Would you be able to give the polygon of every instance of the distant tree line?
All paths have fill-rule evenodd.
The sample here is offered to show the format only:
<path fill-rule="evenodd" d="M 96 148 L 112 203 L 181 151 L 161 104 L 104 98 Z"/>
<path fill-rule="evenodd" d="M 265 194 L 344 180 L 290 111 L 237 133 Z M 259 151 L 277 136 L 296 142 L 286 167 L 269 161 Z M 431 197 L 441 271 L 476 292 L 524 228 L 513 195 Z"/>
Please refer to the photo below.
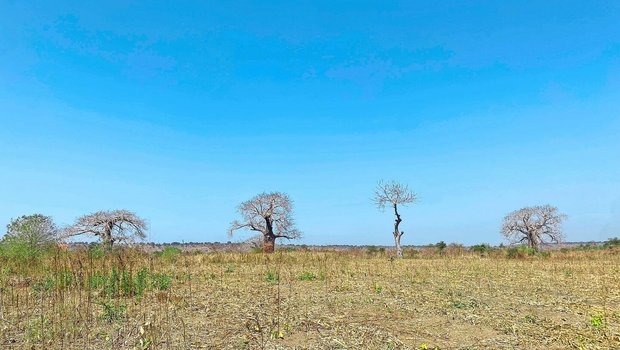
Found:
<path fill-rule="evenodd" d="M 0 242 L 20 245 L 30 249 L 42 249 L 47 246 L 61 243 L 74 236 L 87 236 L 96 238 L 109 250 L 116 244 L 129 244 L 145 239 L 148 228 L 147 221 L 129 210 L 100 211 L 79 217 L 72 225 L 59 229 L 54 223 L 51 217 L 40 214 L 27 215 L 11 220 L 7 227 L 7 231 Z M 229 237 L 239 230 L 255 231 L 258 236 L 250 239 L 249 243 L 267 253 L 274 252 L 277 239 L 299 239 L 303 233 L 295 225 L 292 199 L 284 192 L 263 192 L 237 206 L 239 219 L 233 221 L 228 231 Z M 515 210 L 505 216 L 500 231 L 503 236 L 512 243 L 525 245 L 534 250 L 540 249 L 541 245 L 549 242 L 558 243 L 563 241 L 562 223 L 567 217 L 551 205 L 539 205 Z M 418 195 L 405 184 L 395 181 L 380 181 L 376 186 L 372 199 L 375 205 L 381 210 L 389 209 L 394 215 L 393 229 L 391 233 L 394 239 L 396 257 L 401 258 L 403 254 L 401 239 L 404 234 L 400 227 L 403 220 L 400 207 L 418 202 Z"/>

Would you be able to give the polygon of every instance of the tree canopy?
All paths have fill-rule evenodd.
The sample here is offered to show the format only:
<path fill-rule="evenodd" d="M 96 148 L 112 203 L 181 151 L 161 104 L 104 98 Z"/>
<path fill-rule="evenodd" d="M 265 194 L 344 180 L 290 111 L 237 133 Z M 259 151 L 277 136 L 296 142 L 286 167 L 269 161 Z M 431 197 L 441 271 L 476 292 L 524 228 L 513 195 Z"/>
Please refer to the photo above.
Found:
<path fill-rule="evenodd" d="M 107 247 L 111 247 L 115 243 L 131 243 L 146 238 L 147 225 L 145 221 L 134 213 L 127 210 L 114 210 L 110 211 L 100 211 L 79 217 L 73 225 L 65 228 L 65 236 L 87 235 L 99 238 Z"/>
<path fill-rule="evenodd" d="M 558 208 L 548 205 L 541 205 L 537 206 L 527 207 L 512 212 L 505 216 L 501 230 L 502 235 L 513 243 L 526 243 L 530 248 L 539 249 L 541 244 L 547 242 L 552 242 L 557 243 L 563 241 L 564 238 L 561 225 L 567 216 L 558 212 Z"/>
<path fill-rule="evenodd" d="M 258 232 L 263 235 L 263 250 L 266 252 L 273 252 L 275 248 L 275 240 L 278 238 L 293 239 L 301 237 L 301 232 L 296 228 L 293 216 L 293 203 L 287 194 L 280 192 L 273 192 L 269 193 L 262 193 L 240 204 L 238 208 L 238 212 L 242 219 L 233 221 L 228 232 L 231 237 L 235 230 L 244 229 Z"/>

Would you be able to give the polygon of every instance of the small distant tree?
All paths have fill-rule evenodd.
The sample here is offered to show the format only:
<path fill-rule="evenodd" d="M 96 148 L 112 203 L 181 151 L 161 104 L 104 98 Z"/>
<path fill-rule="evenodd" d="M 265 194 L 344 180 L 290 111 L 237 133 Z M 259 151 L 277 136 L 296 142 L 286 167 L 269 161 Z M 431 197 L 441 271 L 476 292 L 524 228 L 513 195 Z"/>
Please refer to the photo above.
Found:
<path fill-rule="evenodd" d="M 86 235 L 99 238 L 102 243 L 106 248 L 111 249 L 114 243 L 131 243 L 146 238 L 147 225 L 145 221 L 134 213 L 126 210 L 114 210 L 112 211 L 99 211 L 91 214 L 85 215 L 77 219 L 75 223 L 65 229 L 65 235 L 69 236 Z"/>
<path fill-rule="evenodd" d="M 403 254 L 401 243 L 401 238 L 405 231 L 399 231 L 399 226 L 402 221 L 401 215 L 398 210 L 398 206 L 405 206 L 409 204 L 417 202 L 417 194 L 409 189 L 407 185 L 393 181 L 386 182 L 380 181 L 376 188 L 373 200 L 379 209 L 384 210 L 388 206 L 394 210 L 395 219 L 393 235 L 394 237 L 396 249 L 396 254 L 398 258 L 402 258 Z"/>
<path fill-rule="evenodd" d="M 60 238 L 59 231 L 52 218 L 41 214 L 34 214 L 32 215 L 25 215 L 11 221 L 7 226 L 7 231 L 2 240 L 4 243 L 20 243 L 24 244 L 31 249 L 38 249 L 51 246 L 59 242 Z"/>
<path fill-rule="evenodd" d="M 275 243 L 277 238 L 293 239 L 301 237 L 301 233 L 295 226 L 293 215 L 293 203 L 287 194 L 279 192 L 273 192 L 271 193 L 262 193 L 239 205 L 238 212 L 242 218 L 241 220 L 236 220 L 232 222 L 229 230 L 229 236 L 233 235 L 234 231 L 244 228 L 253 231 L 259 232 L 262 236 L 262 242 L 263 252 L 268 253 L 274 252 L 275 248 Z"/>
<path fill-rule="evenodd" d="M 561 225 L 567 216 L 558 212 L 558 208 L 548 205 L 535 206 L 523 208 L 512 212 L 505 216 L 501 230 L 502 235 L 513 243 L 522 243 L 535 250 L 539 250 L 541 243 L 550 242 L 558 243 L 564 240 Z"/>

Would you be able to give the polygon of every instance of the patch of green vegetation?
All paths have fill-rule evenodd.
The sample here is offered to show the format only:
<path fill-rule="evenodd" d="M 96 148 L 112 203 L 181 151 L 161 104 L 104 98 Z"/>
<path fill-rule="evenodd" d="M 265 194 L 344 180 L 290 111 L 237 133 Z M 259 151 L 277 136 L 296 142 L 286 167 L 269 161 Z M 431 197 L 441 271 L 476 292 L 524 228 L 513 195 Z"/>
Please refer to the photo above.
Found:
<path fill-rule="evenodd" d="M 168 290 L 170 287 L 172 283 L 172 277 L 166 274 L 162 273 L 158 273 L 151 275 L 152 285 L 155 288 L 163 291 L 164 290 Z"/>
<path fill-rule="evenodd" d="M 145 290 L 150 286 L 153 288 L 161 290 L 168 289 L 172 281 L 172 277 L 164 274 L 155 274 L 151 275 L 146 268 L 143 268 L 133 275 L 126 269 L 117 270 L 114 266 L 110 273 L 96 272 L 88 278 L 88 286 L 94 290 L 101 290 L 103 295 L 112 298 L 122 296 L 130 297 L 134 296 L 139 297 L 143 295 Z"/>
<path fill-rule="evenodd" d="M 609 248 L 620 247 L 620 238 L 614 237 L 615 238 L 610 238 L 604 243 L 604 247 L 607 248 Z"/>
<path fill-rule="evenodd" d="M 126 306 L 123 304 L 117 304 L 117 305 L 103 301 L 98 304 L 102 307 L 103 313 L 101 319 L 111 323 L 120 321 L 124 318 L 126 310 Z"/>
<path fill-rule="evenodd" d="M 494 250 L 493 249 L 489 244 L 479 244 L 477 245 L 472 246 L 468 249 L 471 251 L 477 253 L 481 255 L 487 255 Z"/>
<path fill-rule="evenodd" d="M 595 328 L 599 328 L 603 326 L 604 324 L 604 316 L 599 314 L 600 315 L 595 315 L 591 316 L 589 322 L 591 326 Z"/>
<path fill-rule="evenodd" d="M 36 292 L 44 292 L 52 290 L 55 286 L 55 282 L 52 278 L 48 277 L 47 277 L 42 280 L 40 280 L 36 282 L 32 285 L 33 290 Z"/>
<path fill-rule="evenodd" d="M 265 280 L 266 281 L 270 283 L 275 284 L 279 281 L 279 276 L 276 272 L 272 271 L 269 271 L 266 273 Z"/>
<path fill-rule="evenodd" d="M 147 287 L 147 284 L 148 272 L 146 268 L 142 268 L 136 275 L 136 276 L 134 280 L 134 291 L 137 296 L 142 296 Z"/>
<path fill-rule="evenodd" d="M 299 281 L 300 280 L 305 281 L 312 281 L 317 279 L 317 277 L 314 273 L 310 272 L 305 272 L 298 276 Z"/>
<path fill-rule="evenodd" d="M 156 255 L 160 257 L 164 260 L 170 263 L 172 263 L 176 262 L 182 253 L 181 249 L 180 249 L 176 247 L 166 246 L 161 252 L 157 252 Z"/>
<path fill-rule="evenodd" d="M 0 259 L 10 262 L 17 267 L 32 267 L 39 266 L 44 257 L 50 253 L 52 248 L 44 246 L 34 246 L 24 240 L 18 239 L 12 239 L 10 240 L 4 240 L 0 241 Z"/>
<path fill-rule="evenodd" d="M 512 259 L 519 258 L 523 258 L 529 256 L 533 256 L 537 254 L 537 250 L 526 246 L 519 246 L 515 247 L 511 247 L 506 250 L 506 257 Z"/>

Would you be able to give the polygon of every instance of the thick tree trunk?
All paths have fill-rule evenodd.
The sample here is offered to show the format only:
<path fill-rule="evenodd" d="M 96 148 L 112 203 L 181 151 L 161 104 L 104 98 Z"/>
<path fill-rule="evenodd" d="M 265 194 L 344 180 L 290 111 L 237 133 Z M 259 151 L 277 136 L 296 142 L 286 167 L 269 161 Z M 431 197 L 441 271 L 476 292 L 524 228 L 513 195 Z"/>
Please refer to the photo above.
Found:
<path fill-rule="evenodd" d="M 529 248 L 536 250 L 540 249 L 539 248 L 536 234 L 534 233 L 529 233 L 528 236 L 528 244 Z"/>
<path fill-rule="evenodd" d="M 275 250 L 275 241 L 276 237 L 272 234 L 273 235 L 264 235 L 263 242 L 263 252 L 266 253 L 273 253 Z"/>
<path fill-rule="evenodd" d="M 105 229 L 103 237 L 101 237 L 104 248 L 108 250 L 112 250 L 113 243 L 114 241 L 112 237 L 112 225 L 108 225 Z"/>
<path fill-rule="evenodd" d="M 275 250 L 275 244 L 276 236 L 273 231 L 273 227 L 272 218 L 271 216 L 264 217 L 265 221 L 266 227 L 266 232 L 263 233 L 263 252 L 266 253 L 273 253 Z"/>
<path fill-rule="evenodd" d="M 394 235 L 396 250 L 396 254 L 397 258 L 401 258 L 403 257 L 403 253 L 402 248 L 400 243 L 400 239 L 402 235 L 403 234 L 396 234 Z"/>

